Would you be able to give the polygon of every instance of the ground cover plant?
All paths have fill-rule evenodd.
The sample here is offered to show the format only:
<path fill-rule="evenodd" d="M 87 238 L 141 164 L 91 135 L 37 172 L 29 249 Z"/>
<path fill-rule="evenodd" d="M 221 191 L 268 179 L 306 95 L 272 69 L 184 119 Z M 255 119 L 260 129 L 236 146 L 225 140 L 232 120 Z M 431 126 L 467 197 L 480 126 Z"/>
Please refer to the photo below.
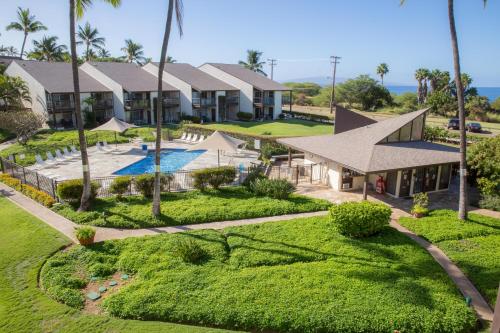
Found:
<path fill-rule="evenodd" d="M 44 288 L 66 288 L 76 293 L 81 292 L 76 283 L 67 283 L 76 276 L 101 278 L 117 272 L 126 272 L 134 277 L 129 284 L 103 300 L 103 308 L 113 316 L 132 319 L 173 321 L 258 331 L 291 332 L 391 332 L 396 329 L 405 332 L 471 332 L 477 319 L 449 278 L 427 252 L 401 233 L 388 227 L 375 236 L 359 240 L 345 237 L 336 232 L 327 216 L 312 218 L 228 228 L 221 231 L 207 230 L 105 242 L 85 248 L 80 246 L 57 254 L 47 262 L 42 271 L 41 278 Z M 74 299 L 68 297 L 60 301 L 71 304 Z M 105 265 L 107 269 L 96 271 L 95 266 Z"/>
<path fill-rule="evenodd" d="M 172 333 L 223 332 L 220 330 L 157 322 L 144 322 L 111 318 L 86 314 L 66 305 L 58 303 L 38 288 L 38 276 L 40 269 L 44 263 L 53 253 L 70 244 L 70 240 L 3 197 L 0 197 L 0 226 L 3 230 L 0 234 L 0 332 L 53 332 L 57 331 L 66 333 L 97 332 L 168 332 Z"/>
<path fill-rule="evenodd" d="M 266 121 L 262 122 L 258 121 L 217 123 L 200 125 L 194 124 L 189 125 L 190 127 L 214 130 L 219 130 L 230 133 L 275 137 L 302 136 L 321 135 L 332 134 L 333 130 L 332 125 L 303 120 L 290 119 L 288 120 L 284 120 Z"/>
<path fill-rule="evenodd" d="M 195 191 L 176 193 L 162 193 L 161 202 L 162 215 L 154 219 L 151 214 L 151 200 L 142 196 L 127 196 L 118 200 L 114 197 L 94 200 L 91 210 L 86 212 L 76 212 L 74 207 L 67 204 L 54 206 L 55 211 L 76 223 L 110 227 L 131 228 L 141 228 L 157 226 L 180 225 L 269 216 L 325 210 L 331 205 L 328 201 L 292 194 L 287 200 L 272 199 L 267 197 L 256 197 L 243 187 L 226 187 L 216 191 L 209 188 L 203 192 Z"/>
<path fill-rule="evenodd" d="M 500 219 L 493 218 L 471 213 L 468 220 L 463 222 L 457 219 L 456 212 L 447 210 L 431 211 L 430 216 L 419 219 L 401 218 L 399 223 L 437 245 L 461 268 L 493 307 L 495 303 L 500 275 L 500 267 L 498 259 L 500 251 Z"/>
<path fill-rule="evenodd" d="M 21 165 L 26 166 L 31 165 L 35 163 L 35 155 L 39 154 L 46 160 L 46 152 L 50 151 L 54 154 L 55 150 L 74 145 L 78 148 L 78 134 L 76 130 L 61 131 L 47 130 L 42 130 L 30 138 L 24 146 L 17 142 L 8 148 L 0 152 L 0 156 L 5 157 L 16 153 L 16 162 Z M 146 141 L 154 141 L 154 137 L 152 133 L 155 129 L 152 127 L 141 127 L 128 130 L 122 134 L 116 133 L 117 143 L 125 143 L 134 138 L 139 137 Z M 85 131 L 87 138 L 88 146 L 94 146 L 99 141 L 106 141 L 109 143 L 115 143 L 115 133 L 111 131 L 99 131 L 95 132 Z M 164 134 L 167 134 L 167 129 L 171 136 L 178 137 L 180 132 L 176 125 L 165 125 Z M 19 158 L 21 154 L 25 155 L 24 159 Z"/>
<path fill-rule="evenodd" d="M 0 128 L 0 143 L 2 143 L 8 140 L 14 139 L 15 137 L 15 135 L 14 135 L 8 131 L 4 129 Z"/>

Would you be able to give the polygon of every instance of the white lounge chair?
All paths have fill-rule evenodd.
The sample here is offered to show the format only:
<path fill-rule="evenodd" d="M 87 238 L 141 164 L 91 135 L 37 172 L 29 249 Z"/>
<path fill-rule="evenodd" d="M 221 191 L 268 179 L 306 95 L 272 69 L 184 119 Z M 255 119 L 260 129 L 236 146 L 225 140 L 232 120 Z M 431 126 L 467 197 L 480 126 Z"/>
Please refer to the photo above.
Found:
<path fill-rule="evenodd" d="M 47 153 L 46 151 L 47 161 L 48 162 L 49 162 L 53 164 L 58 164 L 59 161 L 55 158 L 54 157 L 50 151 L 48 151 Z"/>
<path fill-rule="evenodd" d="M 189 142 L 191 141 L 192 135 L 191 133 L 188 133 L 187 136 L 184 141 Z"/>
<path fill-rule="evenodd" d="M 36 162 L 34 168 L 37 169 L 41 169 L 48 166 L 48 165 L 42 158 L 39 154 L 36 154 L 35 157 Z"/>
<path fill-rule="evenodd" d="M 74 145 L 71 145 L 70 150 L 71 148 L 71 153 L 76 156 L 80 156 L 81 155 L 79 151 L 78 151 Z"/>
<path fill-rule="evenodd" d="M 200 135 L 200 137 L 198 141 L 199 142 L 201 142 L 205 140 L 205 136 L 204 135 Z"/>
<path fill-rule="evenodd" d="M 55 154 L 56 154 L 56 158 L 62 161 L 67 160 L 67 157 L 63 155 L 59 149 L 56 149 Z"/>
<path fill-rule="evenodd" d="M 98 151 L 103 152 L 107 152 L 107 150 L 105 150 L 103 144 L 101 142 L 97 142 L 96 147 Z"/>
<path fill-rule="evenodd" d="M 178 140 L 184 141 L 186 139 L 187 133 L 185 132 L 184 131 L 180 139 Z"/>
<path fill-rule="evenodd" d="M 196 143 L 198 140 L 198 134 L 194 134 L 194 135 L 191 140 L 190 142 L 192 143 Z"/>
<path fill-rule="evenodd" d="M 74 155 L 69 151 L 67 147 L 64 147 L 63 150 L 63 155 L 68 159 L 72 159 L 77 157 L 79 156 Z"/>

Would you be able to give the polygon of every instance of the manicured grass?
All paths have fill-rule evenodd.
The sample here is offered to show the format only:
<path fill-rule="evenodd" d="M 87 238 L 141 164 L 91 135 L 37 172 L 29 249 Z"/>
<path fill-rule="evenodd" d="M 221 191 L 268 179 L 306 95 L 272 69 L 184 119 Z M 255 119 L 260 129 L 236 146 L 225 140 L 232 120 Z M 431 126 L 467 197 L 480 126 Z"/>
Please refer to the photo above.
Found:
<path fill-rule="evenodd" d="M 261 217 L 314 211 L 327 210 L 331 204 L 327 201 L 292 194 L 289 199 L 285 200 L 272 199 L 267 197 L 256 197 L 243 187 L 227 187 L 218 191 L 210 190 L 204 192 L 194 191 L 179 193 L 163 193 L 161 206 L 162 216 L 156 219 L 152 217 L 151 210 L 152 201 L 141 196 L 135 196 L 125 197 L 120 200 L 114 198 L 97 199 L 93 205 L 91 211 L 85 212 L 76 212 L 74 208 L 68 205 L 58 206 L 54 208 L 58 213 L 77 223 L 99 226 L 127 228 L 142 228 L 162 226 L 192 224 L 219 221 Z"/>
<path fill-rule="evenodd" d="M 167 323 L 124 320 L 85 314 L 53 300 L 37 287 L 37 282 L 38 273 L 43 264 L 54 252 L 71 242 L 66 238 L 34 217 L 28 214 L 4 198 L 0 196 L 0 226 L 3 230 L 0 234 L 0 332 L 72 332 L 76 333 L 89 332 L 220 332 L 220 330 L 200 328 Z"/>
<path fill-rule="evenodd" d="M 499 262 L 500 250 L 500 220 L 475 214 L 469 214 L 469 220 L 463 222 L 457 219 L 456 212 L 445 210 L 431 212 L 431 216 L 419 219 L 401 218 L 399 223 L 434 243 L 439 247 L 461 268 L 493 307 L 495 304 L 500 276 L 500 266 Z"/>
<path fill-rule="evenodd" d="M 333 126 L 330 124 L 324 124 L 302 120 L 291 119 L 289 120 L 281 120 L 261 122 L 244 122 L 218 123 L 202 125 L 189 125 L 213 130 L 219 130 L 231 133 L 275 137 L 309 136 L 318 135 L 333 134 Z"/>
<path fill-rule="evenodd" d="M 13 144 L 12 146 L 0 152 L 0 156 L 6 157 L 12 154 L 18 154 L 16 160 L 18 164 L 25 166 L 35 164 L 35 155 L 39 154 L 46 160 L 46 152 L 50 150 L 54 156 L 55 150 L 72 145 L 78 146 L 78 132 L 75 130 L 62 131 L 44 130 L 35 135 L 29 139 L 26 145 L 22 145 L 18 143 Z M 153 127 L 132 128 L 121 134 L 117 132 L 117 142 L 124 143 L 135 137 L 140 137 L 147 141 L 154 141 L 154 137 L 152 133 L 154 131 Z M 99 131 L 95 132 L 85 131 L 87 138 L 88 145 L 93 146 L 99 141 L 106 141 L 109 143 L 115 142 L 115 133 L 110 131 Z M 171 134 L 177 136 L 179 131 L 176 126 L 169 126 Z M 19 154 L 25 154 L 25 159 L 20 159 Z M 165 125 L 165 133 L 167 127 Z"/>
<path fill-rule="evenodd" d="M 66 253 L 59 253 L 49 261 L 42 274 L 42 281 L 79 291 L 68 283 L 70 277 L 83 273 L 88 277 L 94 272 L 107 270 L 107 274 L 117 271 L 133 274 L 131 284 L 104 299 L 103 306 L 111 315 L 124 318 L 196 323 L 245 330 L 287 332 L 391 332 L 396 329 L 402 332 L 472 332 L 476 320 L 473 311 L 468 307 L 452 282 L 427 252 L 405 236 L 388 227 L 376 236 L 358 240 L 349 239 L 336 233 L 325 217 L 318 217 L 224 229 L 220 231 L 209 230 L 107 242 L 87 248 L 77 247 Z M 194 264 L 184 262 L 175 252 L 181 240 L 195 242 L 208 254 L 202 260 Z"/>

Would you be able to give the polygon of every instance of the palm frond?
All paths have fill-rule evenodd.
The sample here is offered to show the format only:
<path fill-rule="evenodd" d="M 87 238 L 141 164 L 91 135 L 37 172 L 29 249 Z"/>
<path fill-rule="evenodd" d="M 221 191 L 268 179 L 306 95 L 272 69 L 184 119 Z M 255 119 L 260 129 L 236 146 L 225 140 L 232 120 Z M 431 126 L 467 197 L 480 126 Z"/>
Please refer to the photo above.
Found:
<path fill-rule="evenodd" d="M 183 32 L 183 13 L 184 9 L 183 6 L 183 1 L 181 0 L 175 0 L 175 11 L 177 26 L 178 28 L 179 34 L 182 38 Z"/>

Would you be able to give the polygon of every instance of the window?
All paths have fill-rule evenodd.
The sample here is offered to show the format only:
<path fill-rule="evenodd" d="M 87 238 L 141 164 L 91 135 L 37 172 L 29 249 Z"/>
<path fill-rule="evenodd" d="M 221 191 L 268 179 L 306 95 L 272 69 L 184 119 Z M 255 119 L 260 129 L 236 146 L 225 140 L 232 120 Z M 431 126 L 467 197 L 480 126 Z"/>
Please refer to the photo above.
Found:
<path fill-rule="evenodd" d="M 399 141 L 410 141 L 411 137 L 412 123 L 408 123 L 400 129 L 400 134 Z"/>
<path fill-rule="evenodd" d="M 386 188 L 386 192 L 393 195 L 396 195 L 397 180 L 398 172 L 396 171 L 392 172 L 388 172 L 386 178 L 386 182 L 387 186 Z"/>
<path fill-rule="evenodd" d="M 387 142 L 391 143 L 392 142 L 398 142 L 399 140 L 399 130 L 393 133 L 389 136 L 387 138 Z"/>
<path fill-rule="evenodd" d="M 449 185 L 450 173 L 451 169 L 449 164 L 447 164 L 441 166 L 441 170 L 439 184 L 439 190 L 446 189 L 447 189 Z"/>
<path fill-rule="evenodd" d="M 411 141 L 417 141 L 422 140 L 422 135 L 424 120 L 424 115 L 422 115 L 417 118 L 413 120 L 412 125 L 411 137 Z"/>

